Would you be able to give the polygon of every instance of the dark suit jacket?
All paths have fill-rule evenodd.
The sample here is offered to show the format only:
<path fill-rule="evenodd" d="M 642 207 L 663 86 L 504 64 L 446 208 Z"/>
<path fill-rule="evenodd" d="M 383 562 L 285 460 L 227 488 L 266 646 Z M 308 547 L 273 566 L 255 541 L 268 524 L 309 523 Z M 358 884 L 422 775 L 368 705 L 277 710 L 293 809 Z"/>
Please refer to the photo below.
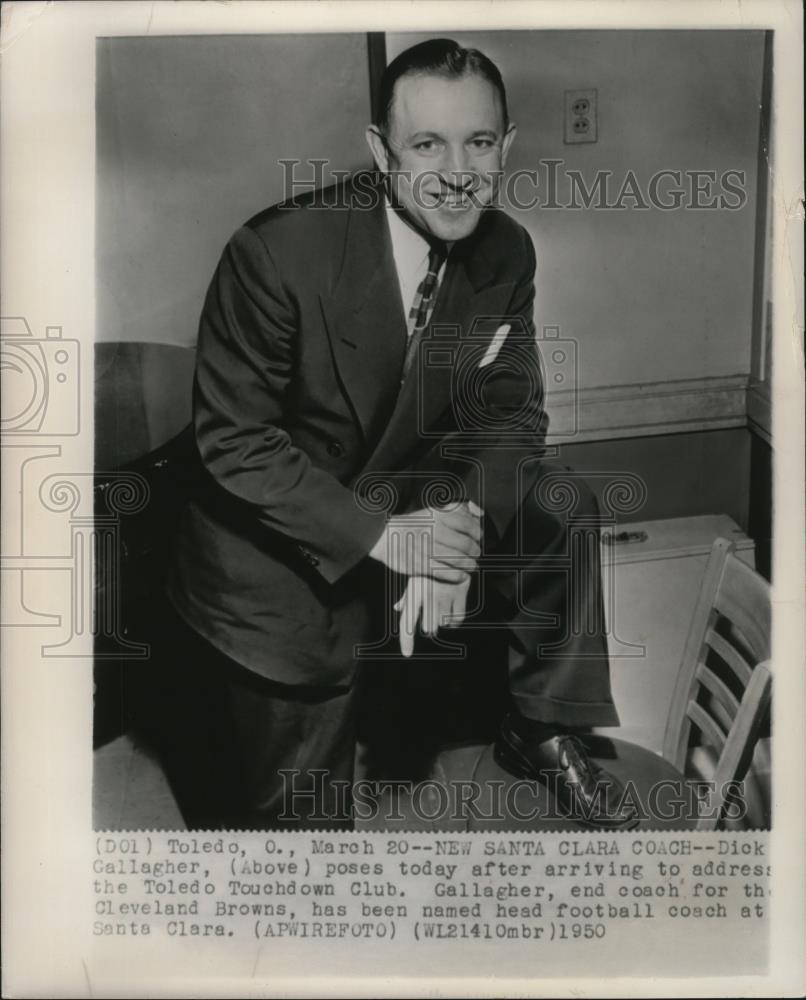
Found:
<path fill-rule="evenodd" d="M 232 236 L 213 278 L 201 316 L 194 396 L 195 443 L 205 471 L 180 524 L 167 588 L 173 605 L 193 628 L 233 659 L 267 677 L 289 684 L 335 684 L 348 682 L 354 667 L 353 645 L 366 639 L 372 619 L 367 587 L 377 595 L 380 565 L 365 557 L 382 532 L 388 511 L 463 496 L 475 498 L 486 511 L 488 531 L 503 535 L 532 477 L 521 474 L 541 445 L 546 424 L 532 322 L 534 254 L 527 232 L 502 212 L 488 209 L 472 237 L 454 245 L 420 358 L 401 391 L 400 378 L 407 341 L 405 320 L 382 197 L 371 175 L 359 175 L 344 188 L 321 192 L 296 207 L 274 206 L 252 219 Z M 494 363 L 478 368 L 496 327 L 505 321 L 513 327 Z"/>

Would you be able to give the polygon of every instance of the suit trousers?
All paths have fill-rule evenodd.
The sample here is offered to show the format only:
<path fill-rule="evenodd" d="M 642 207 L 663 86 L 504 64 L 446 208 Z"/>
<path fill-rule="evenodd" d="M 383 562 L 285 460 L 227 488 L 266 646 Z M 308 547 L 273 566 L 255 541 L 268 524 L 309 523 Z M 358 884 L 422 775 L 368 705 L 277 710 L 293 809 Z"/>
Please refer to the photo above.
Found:
<path fill-rule="evenodd" d="M 573 729 L 619 724 L 611 696 L 602 600 L 597 501 L 588 487 L 574 476 L 576 499 L 572 515 L 546 507 L 529 494 L 503 539 L 487 539 L 469 594 L 467 619 L 461 627 L 442 630 L 436 640 L 418 639 L 413 661 L 395 657 L 396 636 L 383 636 L 358 658 L 355 680 L 346 687 L 289 686 L 264 679 L 229 659 L 177 618 L 167 630 L 160 747 L 165 768 L 188 826 L 197 829 L 333 829 L 350 826 L 350 793 L 358 736 L 370 749 L 364 773 L 374 779 L 424 778 L 440 742 L 493 737 L 504 713 L 512 707 L 528 718 Z M 382 579 L 391 577 L 380 564 L 372 564 L 384 605 L 393 600 Z"/>
<path fill-rule="evenodd" d="M 488 620 L 506 632 L 509 692 L 519 713 L 537 721 L 577 729 L 599 726 L 617 726 L 620 722 L 612 700 L 601 575 L 599 504 L 588 484 L 572 470 L 546 463 L 547 476 L 542 481 L 552 486 L 541 497 L 539 486 L 528 493 L 505 537 L 486 550 L 491 552 L 489 570 L 482 557 L 478 579 L 490 578 L 487 591 L 494 595 L 490 611 L 479 601 Z"/>
<path fill-rule="evenodd" d="M 328 829 L 351 828 L 351 796 L 355 751 L 356 683 L 342 687 L 291 686 L 269 681 L 233 661 L 190 628 L 175 613 L 169 613 L 159 650 L 160 667 L 159 702 L 152 716 L 152 738 L 188 829 Z"/>

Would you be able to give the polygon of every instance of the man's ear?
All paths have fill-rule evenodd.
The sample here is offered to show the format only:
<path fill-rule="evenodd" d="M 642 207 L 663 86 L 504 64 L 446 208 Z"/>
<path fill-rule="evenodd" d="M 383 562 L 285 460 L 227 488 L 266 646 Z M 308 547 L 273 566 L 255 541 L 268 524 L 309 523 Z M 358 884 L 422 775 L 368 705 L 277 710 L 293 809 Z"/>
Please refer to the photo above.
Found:
<path fill-rule="evenodd" d="M 509 150 L 514 140 L 517 133 L 517 128 L 515 123 L 510 123 L 506 131 L 502 142 L 501 153 L 501 164 L 504 168 L 507 159 Z"/>
<path fill-rule="evenodd" d="M 383 173 L 389 173 L 389 160 L 387 147 L 383 137 L 379 129 L 374 125 L 369 125 L 365 134 L 367 142 L 375 162 L 379 170 Z"/>

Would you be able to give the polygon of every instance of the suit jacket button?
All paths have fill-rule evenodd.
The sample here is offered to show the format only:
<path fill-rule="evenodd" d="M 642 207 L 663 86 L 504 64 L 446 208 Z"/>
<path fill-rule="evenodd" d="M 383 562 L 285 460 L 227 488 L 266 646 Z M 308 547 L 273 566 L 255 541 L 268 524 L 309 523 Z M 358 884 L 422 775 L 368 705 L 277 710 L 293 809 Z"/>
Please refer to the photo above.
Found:
<path fill-rule="evenodd" d="M 341 457 L 345 454 L 345 449 L 341 442 L 332 439 L 327 446 L 327 451 L 330 456 L 335 457 Z"/>

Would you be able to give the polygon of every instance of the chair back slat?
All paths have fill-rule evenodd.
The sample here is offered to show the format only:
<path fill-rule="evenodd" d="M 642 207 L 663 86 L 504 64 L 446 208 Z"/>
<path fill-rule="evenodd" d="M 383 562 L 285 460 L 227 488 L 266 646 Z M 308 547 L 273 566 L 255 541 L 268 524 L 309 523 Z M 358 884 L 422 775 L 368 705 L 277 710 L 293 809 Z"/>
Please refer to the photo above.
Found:
<path fill-rule="evenodd" d="M 713 699 L 712 708 L 721 726 L 727 731 L 731 726 L 740 706 L 740 701 L 720 678 L 705 663 L 699 662 L 695 676 L 700 685 L 707 690 Z"/>
<path fill-rule="evenodd" d="M 749 566 L 742 562 L 734 553 L 730 553 L 725 563 L 723 578 L 715 596 L 714 607 L 718 613 L 730 622 L 741 638 L 754 665 L 770 658 L 771 606 L 768 583 Z"/>
<path fill-rule="evenodd" d="M 707 739 L 708 743 L 721 753 L 727 741 L 727 734 L 718 724 L 712 716 L 698 703 L 693 700 L 689 702 L 687 713 L 688 717 L 691 721 Z"/>
<path fill-rule="evenodd" d="M 753 672 L 753 667 L 746 661 L 741 653 L 724 637 L 710 627 L 706 634 L 705 643 L 731 668 L 743 687 L 749 683 Z"/>
<path fill-rule="evenodd" d="M 718 613 L 730 622 L 735 632 L 749 651 L 755 663 L 761 662 L 769 657 L 770 651 L 769 639 L 770 631 L 769 619 L 762 623 L 756 618 L 732 596 L 719 595 L 719 601 L 714 605 Z"/>

